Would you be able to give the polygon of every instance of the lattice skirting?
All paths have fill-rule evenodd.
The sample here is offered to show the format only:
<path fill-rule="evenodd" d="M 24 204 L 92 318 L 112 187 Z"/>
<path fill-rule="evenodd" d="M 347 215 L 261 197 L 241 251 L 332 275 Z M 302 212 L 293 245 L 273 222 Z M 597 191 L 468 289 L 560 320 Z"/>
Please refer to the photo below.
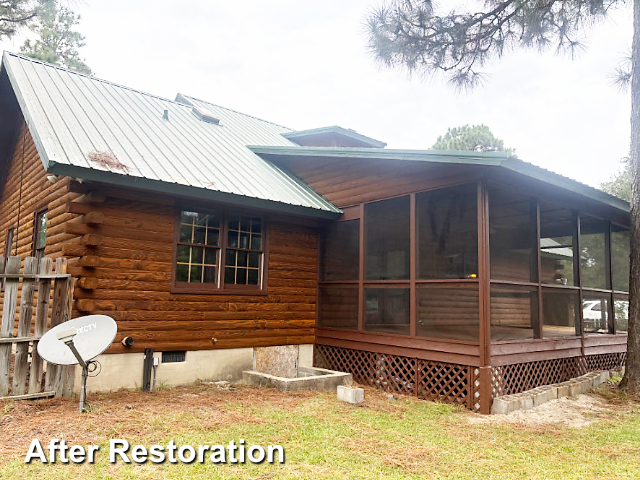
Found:
<path fill-rule="evenodd" d="M 358 383 L 402 394 L 415 395 L 421 398 L 462 405 L 471 410 L 480 411 L 480 373 L 477 367 L 430 361 L 415 358 L 316 344 L 314 351 L 314 366 L 351 373 Z M 624 365 L 626 353 L 614 353 L 580 357 L 563 358 L 493 367 L 491 374 L 491 391 L 492 399 L 497 396 L 523 392 L 540 386 L 559 383 L 595 370 L 610 370 Z"/>
<path fill-rule="evenodd" d="M 608 370 L 623 367 L 626 353 L 611 353 L 609 354 L 591 355 L 583 357 L 574 357 L 515 364 L 492 368 L 492 396 L 506 395 L 523 392 L 541 386 L 563 382 L 595 370 Z"/>
<path fill-rule="evenodd" d="M 363 384 L 402 394 L 416 395 L 421 398 L 462 405 L 477 412 L 480 407 L 479 368 L 449 363 L 428 361 L 409 357 L 322 345 L 316 345 L 314 352 L 314 364 L 319 367 L 351 373 L 357 382 Z"/>

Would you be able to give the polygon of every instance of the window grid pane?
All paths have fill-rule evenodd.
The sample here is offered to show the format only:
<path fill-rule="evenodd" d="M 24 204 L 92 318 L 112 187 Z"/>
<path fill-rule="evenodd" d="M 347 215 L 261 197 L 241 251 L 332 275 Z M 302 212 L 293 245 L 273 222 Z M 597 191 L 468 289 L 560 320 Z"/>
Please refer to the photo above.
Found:
<path fill-rule="evenodd" d="M 177 254 L 176 281 L 180 282 L 217 284 L 217 269 L 219 249 L 220 225 L 216 215 L 198 212 L 182 211 L 181 216 Z"/>
<path fill-rule="evenodd" d="M 227 246 L 225 257 L 225 271 L 224 280 L 225 284 L 257 286 L 260 284 L 260 272 L 262 261 L 262 218 L 240 215 L 231 215 L 228 221 Z"/>

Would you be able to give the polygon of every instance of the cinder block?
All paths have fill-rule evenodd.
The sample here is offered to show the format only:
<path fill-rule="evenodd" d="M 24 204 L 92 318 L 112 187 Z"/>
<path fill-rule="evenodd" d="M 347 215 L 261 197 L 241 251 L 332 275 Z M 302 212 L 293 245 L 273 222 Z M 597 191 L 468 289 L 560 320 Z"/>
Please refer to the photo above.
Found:
<path fill-rule="evenodd" d="M 540 387 L 536 392 L 532 394 L 533 403 L 534 407 L 538 406 L 549 401 L 557 398 L 557 389 L 553 389 L 549 387 Z"/>
<path fill-rule="evenodd" d="M 501 396 L 503 397 L 498 397 L 494 399 L 491 410 L 491 414 L 507 414 L 514 410 L 515 402 L 508 396 Z"/>
<path fill-rule="evenodd" d="M 364 389 L 360 388 L 340 385 L 337 388 L 337 399 L 352 404 L 359 404 L 364 402 Z"/>
<path fill-rule="evenodd" d="M 530 395 L 526 394 L 522 394 L 519 399 L 519 407 L 521 410 L 525 410 L 532 409 L 534 406 L 533 397 Z"/>
<path fill-rule="evenodd" d="M 609 380 L 610 376 L 610 372 L 608 371 L 601 371 L 603 372 L 599 372 L 599 374 L 594 380 L 594 388 L 597 388 L 604 383 L 605 383 Z"/>
<path fill-rule="evenodd" d="M 571 395 L 570 391 L 570 387 L 571 383 L 569 382 L 564 382 L 557 385 L 557 398 L 563 398 Z"/>

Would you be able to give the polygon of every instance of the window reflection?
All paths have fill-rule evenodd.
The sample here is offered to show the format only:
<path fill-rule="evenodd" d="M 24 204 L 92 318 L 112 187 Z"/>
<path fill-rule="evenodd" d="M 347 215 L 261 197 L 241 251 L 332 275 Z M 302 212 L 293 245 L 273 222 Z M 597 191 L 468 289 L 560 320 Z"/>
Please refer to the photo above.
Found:
<path fill-rule="evenodd" d="M 408 288 L 365 288 L 365 330 L 388 333 L 405 334 L 410 334 L 410 297 Z"/>
<path fill-rule="evenodd" d="M 612 333 L 612 325 L 610 325 L 610 295 L 583 292 L 583 304 L 582 313 L 584 334 L 602 333 Z"/>
<path fill-rule="evenodd" d="M 477 186 L 475 184 L 437 190 L 416 195 L 418 241 L 418 277 L 422 279 L 453 279 L 476 278 L 478 269 L 477 214 Z"/>
<path fill-rule="evenodd" d="M 609 226 L 608 222 L 587 216 L 581 216 L 580 227 L 580 246 L 581 250 L 580 254 L 582 283 L 582 287 L 608 289 L 609 287 L 609 280 L 606 267 L 606 261 L 608 254 L 606 247 L 605 236 L 608 232 Z"/>
<path fill-rule="evenodd" d="M 572 286 L 576 284 L 574 276 L 574 262 L 575 234 L 577 226 L 575 218 L 571 210 L 540 202 L 540 235 L 541 283 Z"/>
<path fill-rule="evenodd" d="M 499 189 L 493 189 L 489 193 L 490 248 L 491 278 L 514 281 L 537 282 L 536 225 L 535 204 L 530 198 L 514 193 Z"/>
<path fill-rule="evenodd" d="M 365 264 L 367 280 L 386 280 L 409 279 L 410 265 L 410 198 L 407 196 L 373 203 L 365 205 L 365 251 L 366 259 Z"/>

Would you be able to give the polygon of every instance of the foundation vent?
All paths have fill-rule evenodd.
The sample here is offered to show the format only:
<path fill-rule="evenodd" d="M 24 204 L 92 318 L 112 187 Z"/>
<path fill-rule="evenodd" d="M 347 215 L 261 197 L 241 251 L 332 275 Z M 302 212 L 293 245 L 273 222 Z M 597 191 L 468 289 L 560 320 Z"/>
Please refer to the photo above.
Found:
<path fill-rule="evenodd" d="M 166 351 L 162 353 L 162 363 L 170 363 L 185 362 L 186 356 L 186 351 Z"/>

